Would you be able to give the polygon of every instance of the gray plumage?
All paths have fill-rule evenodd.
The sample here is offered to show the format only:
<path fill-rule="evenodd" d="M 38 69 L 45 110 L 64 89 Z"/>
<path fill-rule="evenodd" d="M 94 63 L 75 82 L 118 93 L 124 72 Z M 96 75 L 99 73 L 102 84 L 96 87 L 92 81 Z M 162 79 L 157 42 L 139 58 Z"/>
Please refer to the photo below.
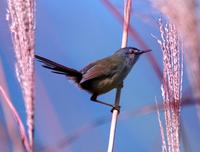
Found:
<path fill-rule="evenodd" d="M 136 48 L 132 47 L 125 47 L 127 48 L 122 48 L 117 51 L 112 55 L 96 61 L 91 63 L 79 71 L 76 70 L 62 65 L 50 60 L 40 56 L 36 55 L 35 56 L 38 60 L 44 64 L 43 67 L 50 69 L 55 73 L 64 75 L 75 82 L 81 88 L 91 93 L 92 95 L 91 99 L 92 101 L 103 102 L 96 100 L 97 96 L 105 93 L 113 89 L 119 87 L 117 86 L 122 85 L 123 81 L 126 77 L 138 59 L 141 54 L 145 53 L 150 51 L 151 50 L 142 51 Z M 110 104 L 104 103 L 102 103 L 108 105 Z"/>

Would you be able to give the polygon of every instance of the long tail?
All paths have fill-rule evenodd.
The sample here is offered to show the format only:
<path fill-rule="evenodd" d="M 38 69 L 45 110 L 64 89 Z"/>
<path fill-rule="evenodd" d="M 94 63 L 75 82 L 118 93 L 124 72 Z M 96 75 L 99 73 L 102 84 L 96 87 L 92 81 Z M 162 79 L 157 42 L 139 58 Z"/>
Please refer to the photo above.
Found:
<path fill-rule="evenodd" d="M 77 83 L 79 83 L 81 81 L 82 77 L 82 73 L 74 69 L 70 68 L 67 67 L 62 65 L 50 60 L 40 56 L 36 55 L 35 54 L 35 58 L 39 60 L 38 61 L 42 62 L 43 64 L 42 66 L 46 68 L 51 69 L 53 73 L 62 74 L 66 76 L 70 79 Z"/>

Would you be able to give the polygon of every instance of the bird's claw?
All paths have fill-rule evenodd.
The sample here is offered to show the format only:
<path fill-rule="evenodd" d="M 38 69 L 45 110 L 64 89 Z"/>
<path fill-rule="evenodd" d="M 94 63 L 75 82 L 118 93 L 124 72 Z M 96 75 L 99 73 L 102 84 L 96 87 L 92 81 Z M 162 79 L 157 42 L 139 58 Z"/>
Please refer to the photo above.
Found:
<path fill-rule="evenodd" d="M 96 99 L 97 97 L 97 95 L 93 94 L 95 95 L 92 95 L 90 99 L 92 100 L 90 101 L 94 101 L 94 102 L 102 104 L 107 106 L 112 107 L 111 112 L 114 112 L 112 111 L 117 110 L 119 114 L 120 110 L 121 107 L 118 105 L 114 105 L 104 102 L 100 101 Z"/>

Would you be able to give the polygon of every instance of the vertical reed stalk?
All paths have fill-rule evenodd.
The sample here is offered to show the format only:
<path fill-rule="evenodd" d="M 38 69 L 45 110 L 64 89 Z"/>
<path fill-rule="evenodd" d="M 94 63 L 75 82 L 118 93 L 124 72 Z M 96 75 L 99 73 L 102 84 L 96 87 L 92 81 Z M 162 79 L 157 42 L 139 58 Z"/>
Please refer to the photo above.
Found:
<path fill-rule="evenodd" d="M 126 47 L 128 38 L 128 32 L 130 21 L 131 12 L 132 0 L 125 0 L 124 3 L 124 21 L 123 30 L 122 41 L 121 48 L 122 48 Z M 112 115 L 112 119 L 111 123 L 110 134 L 108 148 L 108 152 L 113 152 L 114 146 L 114 142 L 116 130 L 117 121 L 118 117 L 120 111 L 116 109 L 114 109 Z M 121 87 L 123 86 L 119 86 L 117 89 L 116 93 L 115 102 L 115 106 L 118 107 L 120 106 L 120 101 Z"/>
<path fill-rule="evenodd" d="M 150 48 L 144 41 L 140 34 L 130 25 L 129 27 L 129 31 L 130 39 L 131 37 L 134 41 L 134 42 L 138 43 L 139 46 L 145 50 Z M 103 3 L 108 9 L 117 19 L 121 24 L 124 24 L 124 19 L 122 14 L 121 16 L 121 14 L 118 10 L 110 1 L 111 0 L 102 0 Z M 162 80 L 162 71 L 160 67 L 159 66 L 158 61 L 157 63 L 155 56 L 154 58 L 153 53 L 147 53 L 147 55 L 145 55 L 148 59 L 150 64 L 154 70 L 156 74 L 160 81 Z"/>

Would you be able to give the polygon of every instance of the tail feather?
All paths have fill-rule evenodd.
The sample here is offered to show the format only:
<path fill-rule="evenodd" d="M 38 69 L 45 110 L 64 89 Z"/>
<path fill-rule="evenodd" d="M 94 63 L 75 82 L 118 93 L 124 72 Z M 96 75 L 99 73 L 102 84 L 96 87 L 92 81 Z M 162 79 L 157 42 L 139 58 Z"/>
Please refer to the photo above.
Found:
<path fill-rule="evenodd" d="M 76 82 L 77 83 L 79 83 L 81 81 L 82 77 L 82 73 L 76 70 L 62 65 L 48 59 L 37 55 L 35 55 L 35 58 L 39 60 L 38 61 L 42 62 L 45 65 L 41 65 L 44 67 L 52 70 L 53 73 L 66 75 L 68 78 Z"/>

